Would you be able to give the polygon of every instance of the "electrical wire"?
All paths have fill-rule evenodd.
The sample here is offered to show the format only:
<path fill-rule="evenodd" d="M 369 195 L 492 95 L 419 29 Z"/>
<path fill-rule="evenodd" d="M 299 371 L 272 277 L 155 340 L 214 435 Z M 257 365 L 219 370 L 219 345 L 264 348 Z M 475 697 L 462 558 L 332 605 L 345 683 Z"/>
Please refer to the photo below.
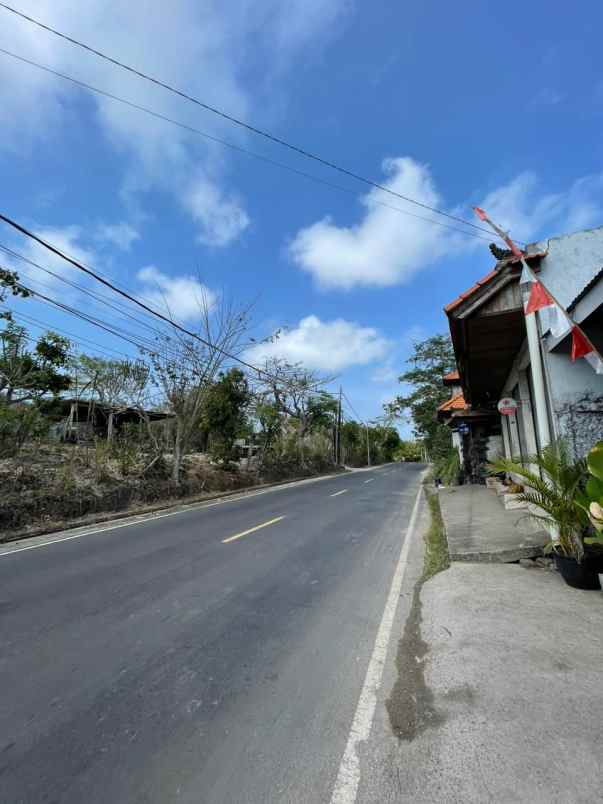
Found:
<path fill-rule="evenodd" d="M 346 394 L 342 390 L 342 395 L 344 399 L 345 399 L 354 415 L 356 416 L 358 421 L 368 426 L 366 421 L 362 419 L 354 408 L 352 404 Z"/>
<path fill-rule="evenodd" d="M 0 219 L 16 230 L 43 246 L 48 250 L 109 288 L 127 299 L 170 326 L 227 358 L 249 369 L 257 374 L 260 379 L 264 377 L 280 384 L 286 384 L 286 378 L 275 376 L 270 372 L 252 364 L 233 354 L 193 332 L 148 306 L 132 295 L 122 290 L 90 268 L 66 254 L 40 237 L 6 216 L 0 213 Z M 22 287 L 47 302 L 86 320 L 115 335 L 117 328 L 107 324 L 107 322 L 97 323 L 94 318 L 24 286 Z M 139 343 L 133 342 L 130 338 L 124 337 L 133 345 L 141 348 Z M 309 386 L 308 391 L 312 390 L 314 386 Z M 146 351 L 153 354 L 147 347 Z"/>
<path fill-rule="evenodd" d="M 79 87 L 107 98 L 198 135 L 208 140 L 276 167 L 286 170 L 311 181 L 347 194 L 357 197 L 356 190 L 327 180 L 220 138 L 174 119 L 154 110 L 101 89 L 80 80 L 0 47 L 0 53 L 43 71 L 54 76 L 70 82 Z M 484 235 L 430 218 L 424 217 L 374 198 L 372 202 L 378 205 L 416 219 L 489 242 L 491 242 L 494 234 Z"/>
<path fill-rule="evenodd" d="M 158 336 L 165 337 L 165 332 L 151 325 L 147 322 L 133 315 L 121 305 L 110 300 L 105 296 L 90 289 L 86 288 L 47 268 L 6 246 L 0 242 L 0 249 L 11 256 L 24 262 L 29 265 L 38 269 L 82 293 L 109 307 L 120 314 L 127 317 L 145 327 Z M 27 276 L 32 277 L 28 273 Z"/>
<path fill-rule="evenodd" d="M 388 187 L 363 176 L 255 126 L 200 100 L 192 95 L 125 63 L 30 16 L 6 3 L 0 2 L 0 7 L 30 23 L 140 78 L 164 89 L 186 100 L 215 115 L 287 149 L 367 185 L 437 214 L 491 235 L 490 231 L 468 220 L 436 208 L 395 191 Z"/>
<path fill-rule="evenodd" d="M 79 346 L 91 346 L 96 349 L 98 353 L 113 359 L 113 355 L 132 359 L 132 355 L 113 349 L 106 345 L 102 345 L 95 342 L 80 335 L 75 334 L 48 322 L 45 322 L 32 316 L 17 311 L 3 303 L 2 307 L 10 312 L 12 318 L 26 323 L 31 326 L 35 327 L 41 331 L 53 331 L 65 336 L 70 339 L 70 342 Z"/>
<path fill-rule="evenodd" d="M 67 255 L 59 249 L 5 215 L 0 213 L 0 219 L 16 230 L 43 246 L 48 250 L 112 290 L 179 331 L 224 356 L 246 367 L 261 376 L 282 382 L 282 378 L 276 377 L 270 373 L 234 355 L 179 324 L 161 313 L 155 310 L 103 277 L 98 273 L 77 260 Z"/>

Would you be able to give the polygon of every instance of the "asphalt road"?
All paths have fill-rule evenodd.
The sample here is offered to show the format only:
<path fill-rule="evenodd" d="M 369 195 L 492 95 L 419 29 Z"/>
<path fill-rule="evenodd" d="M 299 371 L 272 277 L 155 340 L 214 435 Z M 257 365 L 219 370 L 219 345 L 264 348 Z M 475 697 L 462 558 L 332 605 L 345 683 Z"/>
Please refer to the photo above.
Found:
<path fill-rule="evenodd" d="M 328 802 L 338 772 L 419 483 L 420 466 L 396 465 L 291 487 L 0 556 L 0 802 L 52 803 L 191 802 L 207 804 L 255 802 Z"/>

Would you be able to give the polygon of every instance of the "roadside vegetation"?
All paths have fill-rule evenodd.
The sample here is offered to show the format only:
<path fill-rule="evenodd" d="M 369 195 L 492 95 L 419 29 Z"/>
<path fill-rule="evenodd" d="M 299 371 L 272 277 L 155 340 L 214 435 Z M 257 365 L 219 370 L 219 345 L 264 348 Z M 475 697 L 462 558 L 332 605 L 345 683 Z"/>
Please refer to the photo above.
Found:
<path fill-rule="evenodd" d="M 337 397 L 325 389 L 334 379 L 278 358 L 266 361 L 256 373 L 235 362 L 250 345 L 250 311 L 223 299 L 219 302 L 200 299 L 197 339 L 169 330 L 134 358 L 114 359 L 78 352 L 69 339 L 52 332 L 35 335 L 15 322 L 9 312 L 0 313 L 3 320 L 0 337 L 0 539 L 29 528 L 34 530 L 88 515 L 140 507 L 333 471 L 344 465 L 356 467 L 368 465 L 367 442 L 372 465 L 412 457 L 412 447 L 402 443 L 396 429 L 387 422 L 368 424 L 341 417 Z M 23 296 L 17 274 L 5 271 L 0 276 L 0 303 L 10 294 Z"/>
<path fill-rule="evenodd" d="M 428 580 L 436 574 L 448 568 L 450 564 L 447 541 L 437 492 L 430 490 L 426 484 L 424 487 L 431 518 L 430 525 L 424 536 L 425 545 L 424 562 L 422 581 Z"/>

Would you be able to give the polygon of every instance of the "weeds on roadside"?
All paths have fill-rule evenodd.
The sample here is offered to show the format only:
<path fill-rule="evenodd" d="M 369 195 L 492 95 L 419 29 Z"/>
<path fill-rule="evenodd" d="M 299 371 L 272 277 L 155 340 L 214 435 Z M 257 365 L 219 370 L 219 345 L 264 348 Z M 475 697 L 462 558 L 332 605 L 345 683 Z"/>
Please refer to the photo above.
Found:
<path fill-rule="evenodd" d="M 426 581 L 439 572 L 447 569 L 450 565 L 447 541 L 437 493 L 430 491 L 425 486 L 425 492 L 430 512 L 431 523 L 424 537 L 425 546 L 423 576 L 421 580 Z"/>

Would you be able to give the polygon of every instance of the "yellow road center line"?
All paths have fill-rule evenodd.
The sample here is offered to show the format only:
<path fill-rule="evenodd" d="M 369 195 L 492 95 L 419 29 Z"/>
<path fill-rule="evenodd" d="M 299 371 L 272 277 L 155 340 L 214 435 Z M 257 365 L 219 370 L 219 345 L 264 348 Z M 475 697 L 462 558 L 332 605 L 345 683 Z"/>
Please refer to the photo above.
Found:
<path fill-rule="evenodd" d="M 264 523 L 260 524 L 249 529 L 222 540 L 222 544 L 226 544 L 243 537 L 254 532 L 283 520 L 286 517 L 284 516 L 277 517 Z"/>
<path fill-rule="evenodd" d="M 348 490 L 349 489 L 344 489 L 330 495 L 328 496 L 335 497 L 347 492 Z"/>

